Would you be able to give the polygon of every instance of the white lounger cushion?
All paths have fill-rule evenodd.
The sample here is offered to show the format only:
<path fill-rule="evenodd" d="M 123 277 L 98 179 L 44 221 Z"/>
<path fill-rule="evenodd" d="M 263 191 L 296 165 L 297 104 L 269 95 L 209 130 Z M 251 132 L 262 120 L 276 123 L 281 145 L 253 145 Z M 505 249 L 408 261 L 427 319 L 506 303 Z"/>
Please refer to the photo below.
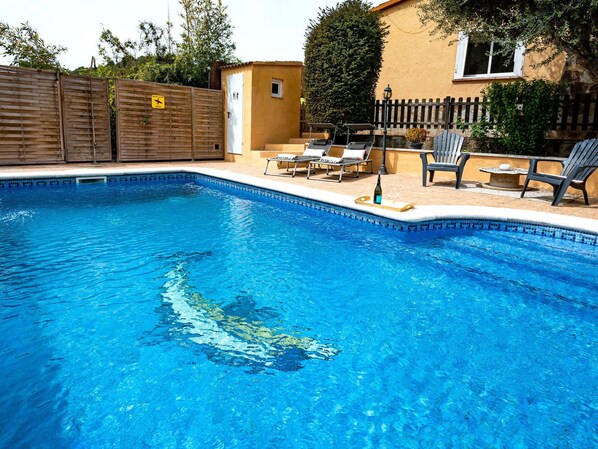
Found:
<path fill-rule="evenodd" d="M 303 156 L 309 156 L 318 157 L 322 157 L 324 153 L 325 150 L 313 149 L 309 149 L 309 148 L 304 151 Z"/>
<path fill-rule="evenodd" d="M 353 159 L 363 160 L 365 156 L 365 148 L 364 150 L 358 149 L 345 149 L 343 153 L 342 158 Z"/>

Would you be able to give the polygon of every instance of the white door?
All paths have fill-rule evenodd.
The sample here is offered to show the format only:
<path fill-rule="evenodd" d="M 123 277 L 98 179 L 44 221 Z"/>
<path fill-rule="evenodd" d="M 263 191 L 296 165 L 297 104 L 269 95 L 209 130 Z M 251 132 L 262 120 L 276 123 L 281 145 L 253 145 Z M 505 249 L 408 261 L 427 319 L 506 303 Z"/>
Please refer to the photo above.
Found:
<path fill-rule="evenodd" d="M 244 74 L 239 72 L 238 74 L 228 75 L 227 80 L 227 152 L 234 154 L 242 154 L 243 134 L 243 96 Z"/>

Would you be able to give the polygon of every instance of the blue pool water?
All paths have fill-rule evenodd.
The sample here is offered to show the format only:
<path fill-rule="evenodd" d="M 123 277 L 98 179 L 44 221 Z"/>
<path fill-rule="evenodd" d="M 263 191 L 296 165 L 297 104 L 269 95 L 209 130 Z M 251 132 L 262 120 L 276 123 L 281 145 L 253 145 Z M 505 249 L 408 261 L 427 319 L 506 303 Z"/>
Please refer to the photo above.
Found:
<path fill-rule="evenodd" d="M 456 448 L 597 448 L 597 246 L 517 233 L 476 231 L 406 233 L 201 181 L 38 189 L 13 189 L 0 194 L 0 448 L 8 448 Z"/>

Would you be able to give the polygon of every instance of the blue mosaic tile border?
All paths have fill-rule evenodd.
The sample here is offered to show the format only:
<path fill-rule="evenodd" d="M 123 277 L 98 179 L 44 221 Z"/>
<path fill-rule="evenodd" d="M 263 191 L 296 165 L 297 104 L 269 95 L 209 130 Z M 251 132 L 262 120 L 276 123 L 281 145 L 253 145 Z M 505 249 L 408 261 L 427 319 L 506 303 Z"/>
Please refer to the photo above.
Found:
<path fill-rule="evenodd" d="M 407 233 L 461 230 L 483 230 L 498 231 L 536 235 L 585 244 L 598 246 L 598 234 L 594 234 L 546 225 L 541 225 L 533 223 L 476 219 L 444 219 L 414 223 L 402 222 L 358 211 L 268 190 L 248 185 L 206 176 L 198 175 L 199 180 L 231 189 L 238 190 L 288 203 L 295 204 L 383 227 Z"/>
<path fill-rule="evenodd" d="M 598 234 L 594 234 L 546 225 L 540 225 L 532 223 L 500 221 L 477 219 L 457 219 L 428 221 L 416 223 L 401 222 L 370 214 L 299 197 L 205 175 L 182 172 L 166 173 L 137 174 L 123 175 L 107 175 L 107 184 L 120 185 L 150 182 L 179 181 L 189 181 L 202 182 L 277 200 L 313 209 L 406 233 L 464 230 L 487 230 L 538 235 L 568 241 L 598 246 Z M 0 191 L 21 188 L 76 187 L 76 177 L 65 177 L 63 178 L 52 178 L 0 180 Z"/>
<path fill-rule="evenodd" d="M 197 178 L 198 174 L 181 172 L 179 173 L 164 173 L 117 175 L 106 175 L 107 183 L 112 184 L 128 184 L 144 182 L 173 181 L 193 181 Z M 61 177 L 59 178 L 40 178 L 28 179 L 0 180 L 0 192 L 4 189 L 32 188 L 64 187 L 77 186 L 76 179 L 79 177 Z M 98 175 L 82 176 L 78 178 L 101 177 L 105 175 Z"/>
<path fill-rule="evenodd" d="M 163 173 L 141 174 L 107 176 L 107 182 L 110 184 L 126 184 L 161 181 L 195 181 L 199 175 L 192 173 L 186 173 L 182 172 L 180 173 Z"/>
<path fill-rule="evenodd" d="M 28 179 L 0 180 L 0 191 L 5 189 L 36 188 L 58 187 L 69 186 L 76 186 L 76 178 L 70 178 L 50 178 Z"/>

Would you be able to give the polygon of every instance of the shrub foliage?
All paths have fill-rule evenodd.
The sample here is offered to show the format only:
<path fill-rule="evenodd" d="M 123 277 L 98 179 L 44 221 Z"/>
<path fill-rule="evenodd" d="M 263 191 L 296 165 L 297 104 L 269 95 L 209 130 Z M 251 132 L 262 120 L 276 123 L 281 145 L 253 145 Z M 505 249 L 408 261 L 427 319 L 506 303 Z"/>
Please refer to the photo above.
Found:
<path fill-rule="evenodd" d="M 510 83 L 492 83 L 484 89 L 483 93 L 488 103 L 488 109 L 496 124 L 495 130 L 500 142 L 508 154 L 545 155 L 546 143 L 546 135 L 550 131 L 552 122 L 558 110 L 561 95 L 563 88 L 562 84 L 553 83 L 540 79 L 529 81 L 518 81 Z M 517 104 L 522 105 L 522 111 L 517 108 Z"/>
<path fill-rule="evenodd" d="M 66 47 L 46 44 L 37 31 L 26 22 L 17 27 L 12 27 L 7 23 L 0 21 L 0 54 L 12 58 L 12 65 L 23 67 L 27 67 L 54 70 L 61 70 L 62 68 L 58 60 L 58 56 L 62 53 L 67 50 Z"/>
<path fill-rule="evenodd" d="M 405 139 L 410 142 L 417 142 L 421 143 L 426 141 L 427 136 L 427 132 L 425 129 L 421 128 L 412 128 L 408 129 L 405 135 Z"/>
<path fill-rule="evenodd" d="M 375 89 L 382 63 L 382 56 L 387 30 L 376 13 L 371 10 L 371 5 L 363 0 L 347 0 L 333 7 L 320 9 L 318 20 L 310 22 L 306 33 L 304 75 L 303 82 L 307 116 L 308 121 L 332 122 L 338 126 L 348 123 L 371 122 L 371 108 L 375 98 Z"/>

